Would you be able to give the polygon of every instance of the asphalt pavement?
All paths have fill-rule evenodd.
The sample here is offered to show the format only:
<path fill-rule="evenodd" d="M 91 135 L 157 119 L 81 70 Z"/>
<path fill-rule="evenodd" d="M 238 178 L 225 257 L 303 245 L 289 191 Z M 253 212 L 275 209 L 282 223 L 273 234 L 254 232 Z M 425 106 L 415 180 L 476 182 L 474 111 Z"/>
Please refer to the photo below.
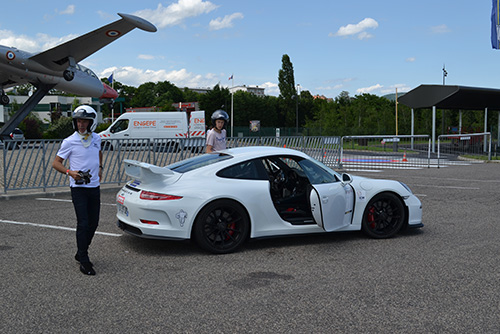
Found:
<path fill-rule="evenodd" d="M 395 179 L 405 182 L 422 201 L 424 228 L 405 232 L 387 240 L 373 240 L 358 232 L 259 240 L 248 243 L 237 253 L 225 255 L 209 255 L 190 242 L 147 240 L 125 235 L 116 226 L 115 188 L 103 190 L 100 226 L 89 251 L 97 273 L 96 277 L 81 274 L 73 257 L 76 251 L 74 212 L 68 191 L 14 194 L 0 198 L 0 333 L 358 333 L 500 333 L 500 222 L 500 164 L 485 163 L 465 166 L 411 170 L 385 170 L 378 173 L 360 172 L 351 174 L 370 177 Z"/>

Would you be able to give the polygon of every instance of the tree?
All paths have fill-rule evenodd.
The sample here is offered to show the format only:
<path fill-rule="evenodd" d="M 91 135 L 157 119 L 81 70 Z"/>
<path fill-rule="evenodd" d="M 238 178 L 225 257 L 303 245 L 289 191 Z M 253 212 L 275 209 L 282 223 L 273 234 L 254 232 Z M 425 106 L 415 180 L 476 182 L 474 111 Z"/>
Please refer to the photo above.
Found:
<path fill-rule="evenodd" d="M 150 107 L 155 105 L 154 103 L 156 99 L 155 90 L 155 83 L 151 82 L 147 82 L 139 86 L 131 100 L 131 105 L 135 107 Z"/>
<path fill-rule="evenodd" d="M 293 65 L 291 62 L 290 58 L 286 53 L 282 57 L 282 67 L 279 71 L 278 76 L 278 85 L 280 92 L 279 96 L 280 104 L 280 110 L 278 120 L 280 124 L 284 124 L 288 127 L 293 127 L 295 123 L 295 111 L 297 94 L 295 86 L 294 74 Z"/>
<path fill-rule="evenodd" d="M 205 94 L 202 94 L 200 100 L 200 108 L 206 112 L 206 119 L 210 119 L 211 114 L 216 110 L 221 109 L 225 110 L 229 115 L 231 96 L 230 98 L 230 93 L 228 88 L 222 88 L 218 83 L 213 89 Z"/>

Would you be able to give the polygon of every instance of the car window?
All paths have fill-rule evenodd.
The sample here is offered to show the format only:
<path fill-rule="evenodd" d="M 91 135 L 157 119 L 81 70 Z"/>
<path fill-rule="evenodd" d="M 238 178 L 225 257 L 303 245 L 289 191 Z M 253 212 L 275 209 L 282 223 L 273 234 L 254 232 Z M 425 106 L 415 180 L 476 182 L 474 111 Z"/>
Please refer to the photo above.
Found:
<path fill-rule="evenodd" d="M 129 120 L 127 119 L 123 119 L 118 121 L 111 127 L 110 131 L 111 133 L 115 133 L 123 131 L 127 129 L 128 128 Z"/>
<path fill-rule="evenodd" d="M 227 154 L 216 154 L 210 153 L 212 154 L 205 154 L 190 158 L 167 166 L 171 170 L 176 172 L 183 173 L 199 168 L 232 158 L 232 156 Z"/>
<path fill-rule="evenodd" d="M 227 178 L 241 179 L 254 180 L 268 180 L 267 174 L 264 168 L 259 160 L 250 160 L 226 168 L 218 172 L 216 176 Z"/>
<path fill-rule="evenodd" d="M 339 176 L 332 170 L 316 161 L 314 160 L 304 159 L 298 162 L 304 171 L 311 183 L 312 184 L 332 183 L 337 182 L 340 180 Z"/>

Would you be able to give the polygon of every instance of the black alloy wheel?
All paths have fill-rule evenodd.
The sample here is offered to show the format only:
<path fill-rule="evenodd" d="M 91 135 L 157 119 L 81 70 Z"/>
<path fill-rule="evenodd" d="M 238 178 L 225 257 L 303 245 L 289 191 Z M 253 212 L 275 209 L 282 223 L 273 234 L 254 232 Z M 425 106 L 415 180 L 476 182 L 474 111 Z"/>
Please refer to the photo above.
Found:
<path fill-rule="evenodd" d="M 406 216 L 404 205 L 399 197 L 391 193 L 381 193 L 373 198 L 368 204 L 364 211 L 362 225 L 362 230 L 368 235 L 373 238 L 388 238 L 393 236 L 401 230 L 405 222 Z"/>
<path fill-rule="evenodd" d="M 245 241 L 249 233 L 249 220 L 246 212 L 241 205 L 229 200 L 220 200 L 211 203 L 200 212 L 195 222 L 193 229 L 193 237 L 200 247 L 212 253 L 219 254 L 231 253 L 238 249 Z"/>

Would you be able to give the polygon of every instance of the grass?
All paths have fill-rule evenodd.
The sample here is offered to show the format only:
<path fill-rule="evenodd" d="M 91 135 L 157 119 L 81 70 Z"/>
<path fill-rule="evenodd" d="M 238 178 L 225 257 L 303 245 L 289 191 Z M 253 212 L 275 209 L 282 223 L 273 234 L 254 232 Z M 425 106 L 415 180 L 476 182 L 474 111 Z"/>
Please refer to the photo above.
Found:
<path fill-rule="evenodd" d="M 488 161 L 488 156 L 486 155 L 462 155 L 460 156 L 469 159 L 475 160 Z M 500 161 L 500 157 L 498 156 L 492 156 L 491 159 L 491 161 Z"/>

